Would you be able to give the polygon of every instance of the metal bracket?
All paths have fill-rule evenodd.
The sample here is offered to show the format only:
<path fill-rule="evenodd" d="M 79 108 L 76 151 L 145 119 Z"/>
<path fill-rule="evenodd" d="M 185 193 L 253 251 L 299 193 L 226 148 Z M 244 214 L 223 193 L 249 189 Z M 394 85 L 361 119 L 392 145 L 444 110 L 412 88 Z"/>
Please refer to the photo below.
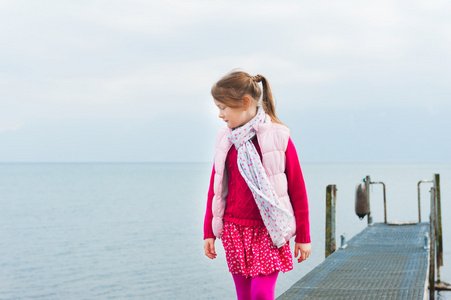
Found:
<path fill-rule="evenodd" d="M 341 245 L 339 249 L 343 249 L 342 250 L 346 248 L 347 247 L 346 240 L 346 235 L 345 233 L 341 235 Z"/>

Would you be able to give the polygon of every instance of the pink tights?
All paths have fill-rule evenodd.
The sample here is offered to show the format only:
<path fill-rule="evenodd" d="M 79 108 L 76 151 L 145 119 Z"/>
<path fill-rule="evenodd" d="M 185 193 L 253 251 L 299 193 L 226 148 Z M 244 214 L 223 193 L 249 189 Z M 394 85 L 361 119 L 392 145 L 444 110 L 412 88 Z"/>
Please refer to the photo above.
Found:
<path fill-rule="evenodd" d="M 275 272 L 265 276 L 262 275 L 254 278 L 247 278 L 242 275 L 238 274 L 232 274 L 235 283 L 237 295 L 238 300 L 274 300 L 274 296 L 275 288 L 277 277 L 279 272 Z"/>

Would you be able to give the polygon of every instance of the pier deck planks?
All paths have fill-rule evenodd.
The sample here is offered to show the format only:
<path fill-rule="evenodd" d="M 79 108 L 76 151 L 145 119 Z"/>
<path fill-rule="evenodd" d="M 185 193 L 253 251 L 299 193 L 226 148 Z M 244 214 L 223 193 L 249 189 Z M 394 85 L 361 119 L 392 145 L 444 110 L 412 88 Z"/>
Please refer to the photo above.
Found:
<path fill-rule="evenodd" d="M 346 248 L 335 251 L 323 262 L 296 283 L 278 298 L 278 300 L 297 299 L 332 299 L 336 300 L 343 299 L 397 299 L 426 299 L 428 295 L 427 284 L 428 278 L 429 252 L 424 247 L 424 234 L 429 231 L 429 223 L 421 223 L 414 225 L 393 226 L 381 223 L 376 223 L 366 228 L 349 241 Z"/>

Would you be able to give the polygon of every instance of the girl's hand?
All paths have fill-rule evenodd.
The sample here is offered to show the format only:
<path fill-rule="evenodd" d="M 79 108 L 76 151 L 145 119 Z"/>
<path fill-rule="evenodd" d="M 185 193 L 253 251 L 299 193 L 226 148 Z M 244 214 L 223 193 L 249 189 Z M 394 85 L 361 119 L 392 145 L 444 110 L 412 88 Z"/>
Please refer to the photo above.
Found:
<path fill-rule="evenodd" d="M 217 254 L 216 254 L 214 245 L 215 241 L 215 239 L 213 238 L 208 238 L 204 240 L 204 247 L 205 255 L 211 259 L 212 259 L 216 258 Z"/>
<path fill-rule="evenodd" d="M 301 254 L 300 255 L 298 259 L 298 263 L 299 263 L 308 258 L 311 253 L 311 244 L 309 243 L 296 243 L 295 246 L 295 258 L 297 258 L 299 254 Z"/>

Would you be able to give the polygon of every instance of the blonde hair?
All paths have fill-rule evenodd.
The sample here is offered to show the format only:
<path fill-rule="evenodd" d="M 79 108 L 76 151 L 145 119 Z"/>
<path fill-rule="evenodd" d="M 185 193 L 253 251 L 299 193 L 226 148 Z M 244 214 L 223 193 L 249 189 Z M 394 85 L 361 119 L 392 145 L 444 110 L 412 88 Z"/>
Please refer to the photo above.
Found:
<path fill-rule="evenodd" d="M 242 99 L 247 95 L 251 96 L 255 100 L 259 101 L 262 93 L 261 89 L 258 83 L 261 82 L 263 87 L 262 105 L 264 110 L 270 117 L 273 122 L 283 124 L 276 115 L 274 103 L 271 90 L 267 79 L 262 75 L 252 76 L 245 72 L 232 70 L 212 86 L 211 93 L 214 99 L 230 107 L 237 108 L 242 107 L 243 104 Z"/>

